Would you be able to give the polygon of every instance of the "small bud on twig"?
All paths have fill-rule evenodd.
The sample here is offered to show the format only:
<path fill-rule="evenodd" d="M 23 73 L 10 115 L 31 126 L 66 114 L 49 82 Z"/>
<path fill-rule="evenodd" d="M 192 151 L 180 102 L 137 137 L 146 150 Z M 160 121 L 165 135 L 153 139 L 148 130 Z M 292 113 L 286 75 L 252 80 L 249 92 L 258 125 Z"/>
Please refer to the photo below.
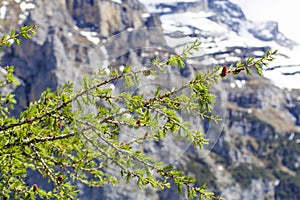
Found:
<path fill-rule="evenodd" d="M 59 121 L 58 123 L 57 121 L 57 125 L 59 128 L 63 128 L 61 127 L 63 126 L 61 121 Z"/>
<path fill-rule="evenodd" d="M 57 177 L 57 179 L 59 183 L 60 184 L 61 184 L 63 179 L 61 175 Z"/>
<path fill-rule="evenodd" d="M 223 66 L 221 74 L 222 77 L 225 77 L 227 75 L 228 71 L 228 67 L 227 66 Z"/>
<path fill-rule="evenodd" d="M 136 123 L 139 127 L 141 126 L 141 122 L 139 118 Z"/>
<path fill-rule="evenodd" d="M 30 116 L 26 119 L 28 120 L 28 124 L 32 124 L 33 122 L 32 123 L 33 116 Z"/>
<path fill-rule="evenodd" d="M 37 191 L 38 187 L 38 185 L 36 184 L 33 185 L 33 190 L 34 192 Z"/>

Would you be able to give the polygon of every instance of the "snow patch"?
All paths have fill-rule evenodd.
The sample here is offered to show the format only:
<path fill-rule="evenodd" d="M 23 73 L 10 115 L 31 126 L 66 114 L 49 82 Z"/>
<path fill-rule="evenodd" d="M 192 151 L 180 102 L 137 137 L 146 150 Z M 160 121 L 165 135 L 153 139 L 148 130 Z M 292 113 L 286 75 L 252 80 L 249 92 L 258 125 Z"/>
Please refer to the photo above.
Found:
<path fill-rule="evenodd" d="M 105 63 L 105 62 L 104 60 L 104 64 L 103 64 L 105 68 L 105 71 L 107 75 L 110 74 L 110 70 L 107 66 L 109 65 Z M 108 62 L 107 61 L 107 63 L 108 63 Z"/>
<path fill-rule="evenodd" d="M 280 184 L 280 180 L 278 179 L 274 182 L 274 186 L 278 186 Z"/>
<path fill-rule="evenodd" d="M 98 33 L 97 32 L 89 31 L 85 31 L 81 30 L 80 33 L 82 35 L 86 37 L 87 39 L 95 44 L 99 44 L 100 40 L 98 36 Z"/>
<path fill-rule="evenodd" d="M 23 23 L 27 18 L 29 14 L 29 10 L 31 10 L 35 8 L 36 7 L 32 0 L 28 0 L 20 2 L 22 1 L 20 0 L 15 0 L 16 3 L 20 5 L 19 6 L 22 11 L 19 15 L 18 25 L 19 23 L 19 25 L 23 24 Z"/>
<path fill-rule="evenodd" d="M 231 84 L 230 82 L 230 87 L 233 88 L 237 87 L 236 86 L 236 85 L 233 81 Z"/>
<path fill-rule="evenodd" d="M 219 171 L 224 171 L 224 167 L 221 165 L 219 165 L 218 168 Z"/>
<path fill-rule="evenodd" d="M 28 15 L 27 13 L 27 15 L 23 13 L 19 14 L 19 18 L 21 22 L 22 21 L 26 19 Z M 20 25 L 20 22 L 19 23 Z"/>
<path fill-rule="evenodd" d="M 110 1 L 115 2 L 119 4 L 122 4 L 122 0 L 112 0 Z"/>
<path fill-rule="evenodd" d="M 178 30 L 186 34 L 190 34 L 193 33 L 190 27 L 197 29 L 202 32 L 220 33 L 225 34 L 223 33 L 228 32 L 227 28 L 226 28 L 222 26 L 217 23 L 210 20 L 207 17 L 211 16 L 211 13 L 209 13 L 202 11 L 200 11 L 196 13 L 192 12 L 179 13 L 164 15 L 161 18 L 163 25 L 162 23 L 163 28 L 167 29 L 168 30 L 178 31 Z"/>
<path fill-rule="evenodd" d="M 295 135 L 295 134 L 296 133 L 292 132 L 289 137 L 288 139 L 290 140 L 290 141 L 294 139 Z"/>
<path fill-rule="evenodd" d="M 256 56 L 263 56 L 264 54 L 264 52 L 262 51 L 255 51 L 252 53 Z"/>
<path fill-rule="evenodd" d="M 147 18 L 151 16 L 150 13 L 143 13 L 142 16 L 142 18 Z"/>
<path fill-rule="evenodd" d="M 7 8 L 5 5 L 2 5 L 0 9 L 0 19 L 5 19 Z"/>
<path fill-rule="evenodd" d="M 239 79 L 235 80 L 235 81 L 230 83 L 230 87 L 233 88 L 237 88 L 235 87 L 239 88 L 242 88 L 246 83 L 246 81 L 244 80 L 237 80 Z M 253 112 L 251 111 L 247 110 L 249 111 L 247 112 Z"/>
<path fill-rule="evenodd" d="M 27 1 L 23 1 L 20 3 L 20 7 L 22 11 L 31 10 L 29 9 L 34 9 L 35 8 L 35 4 L 32 3 Z"/>
<path fill-rule="evenodd" d="M 9 5 L 9 2 L 8 1 L 4 1 L 3 0 L 2 5 L 7 6 Z"/>
<path fill-rule="evenodd" d="M 116 86 L 114 84 L 110 84 L 109 87 L 110 88 L 113 90 L 114 90 Z"/>
<path fill-rule="evenodd" d="M 120 72 L 123 72 L 124 68 L 125 68 L 124 65 L 121 65 L 119 68 Z"/>
<path fill-rule="evenodd" d="M 79 27 L 75 26 L 73 26 L 73 29 L 77 31 L 79 30 Z"/>

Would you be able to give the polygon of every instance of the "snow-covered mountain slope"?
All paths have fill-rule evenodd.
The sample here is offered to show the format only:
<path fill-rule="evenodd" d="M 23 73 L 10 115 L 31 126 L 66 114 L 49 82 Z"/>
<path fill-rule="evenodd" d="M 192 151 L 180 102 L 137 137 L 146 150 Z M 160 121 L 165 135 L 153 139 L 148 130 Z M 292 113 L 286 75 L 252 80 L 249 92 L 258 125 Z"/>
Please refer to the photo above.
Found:
<path fill-rule="evenodd" d="M 276 58 L 264 72 L 266 77 L 273 80 L 274 84 L 282 88 L 300 88 L 300 84 L 295 84 L 296 80 L 300 80 L 300 46 L 295 42 L 287 38 L 279 30 L 280 24 L 274 21 L 257 22 L 253 22 L 247 19 L 239 6 L 228 0 L 157 0 L 149 1 L 145 0 L 140 0 L 151 13 L 158 13 L 161 17 L 163 27 L 170 46 L 178 46 L 178 40 L 174 39 L 179 37 L 184 38 L 189 37 L 191 41 L 199 37 L 206 54 L 202 56 L 210 59 L 204 63 L 209 64 L 228 64 L 249 56 L 261 56 L 267 49 L 278 50 L 278 54 Z"/>

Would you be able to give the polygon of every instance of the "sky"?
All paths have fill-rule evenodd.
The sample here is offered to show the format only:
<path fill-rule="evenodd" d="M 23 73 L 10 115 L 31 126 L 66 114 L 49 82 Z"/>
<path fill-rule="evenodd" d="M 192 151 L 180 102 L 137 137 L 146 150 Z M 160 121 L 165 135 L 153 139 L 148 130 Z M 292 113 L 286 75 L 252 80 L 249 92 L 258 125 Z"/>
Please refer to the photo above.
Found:
<path fill-rule="evenodd" d="M 300 0 L 230 0 L 234 3 L 240 5 L 244 13 L 249 20 L 256 21 L 262 21 L 271 20 L 279 22 L 279 29 L 287 38 L 291 39 L 300 44 Z"/>

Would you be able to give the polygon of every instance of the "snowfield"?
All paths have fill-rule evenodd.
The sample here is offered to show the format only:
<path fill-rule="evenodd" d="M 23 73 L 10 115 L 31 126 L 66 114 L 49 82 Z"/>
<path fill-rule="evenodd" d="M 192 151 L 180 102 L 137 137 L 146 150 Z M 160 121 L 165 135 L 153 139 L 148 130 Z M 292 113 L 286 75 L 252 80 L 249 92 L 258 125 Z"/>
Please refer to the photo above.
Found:
<path fill-rule="evenodd" d="M 235 6 L 239 8 L 241 0 L 225 1 L 216 1 L 214 2 L 219 8 L 223 15 L 219 16 L 214 11 L 208 10 L 209 11 L 202 10 L 190 12 L 177 12 L 171 8 L 181 3 L 196 2 L 192 0 L 153 0 L 149 1 L 145 0 L 140 0 L 147 8 L 150 13 L 160 13 L 161 17 L 162 25 L 166 33 L 178 31 L 185 37 L 190 37 L 191 40 L 199 38 L 202 43 L 202 46 L 208 54 L 212 54 L 222 51 L 227 51 L 225 49 L 239 47 L 235 50 L 239 52 L 239 48 L 253 48 L 258 49 L 267 47 L 273 50 L 279 50 L 276 58 L 264 71 L 265 76 L 273 81 L 276 86 L 289 89 L 300 88 L 300 84 L 296 82 L 300 80 L 300 46 L 295 42 L 287 37 L 279 31 L 281 25 L 274 21 L 252 21 L 248 19 L 242 19 L 238 16 L 244 15 L 244 13 L 240 13 L 239 9 L 231 8 Z M 239 60 L 239 58 L 230 53 L 219 60 L 212 60 L 212 63 L 235 62 Z M 264 52 L 261 50 L 252 51 L 253 56 L 262 56 Z M 239 24 L 238 31 L 231 24 Z M 217 17 L 221 18 L 219 22 L 213 19 Z M 245 8 L 245 1 L 242 5 L 242 8 Z M 227 13 L 230 12 L 230 20 Z M 170 46 L 176 46 L 175 43 Z M 226 9 L 230 10 L 226 13 Z M 177 40 L 172 40 L 173 43 Z"/>

